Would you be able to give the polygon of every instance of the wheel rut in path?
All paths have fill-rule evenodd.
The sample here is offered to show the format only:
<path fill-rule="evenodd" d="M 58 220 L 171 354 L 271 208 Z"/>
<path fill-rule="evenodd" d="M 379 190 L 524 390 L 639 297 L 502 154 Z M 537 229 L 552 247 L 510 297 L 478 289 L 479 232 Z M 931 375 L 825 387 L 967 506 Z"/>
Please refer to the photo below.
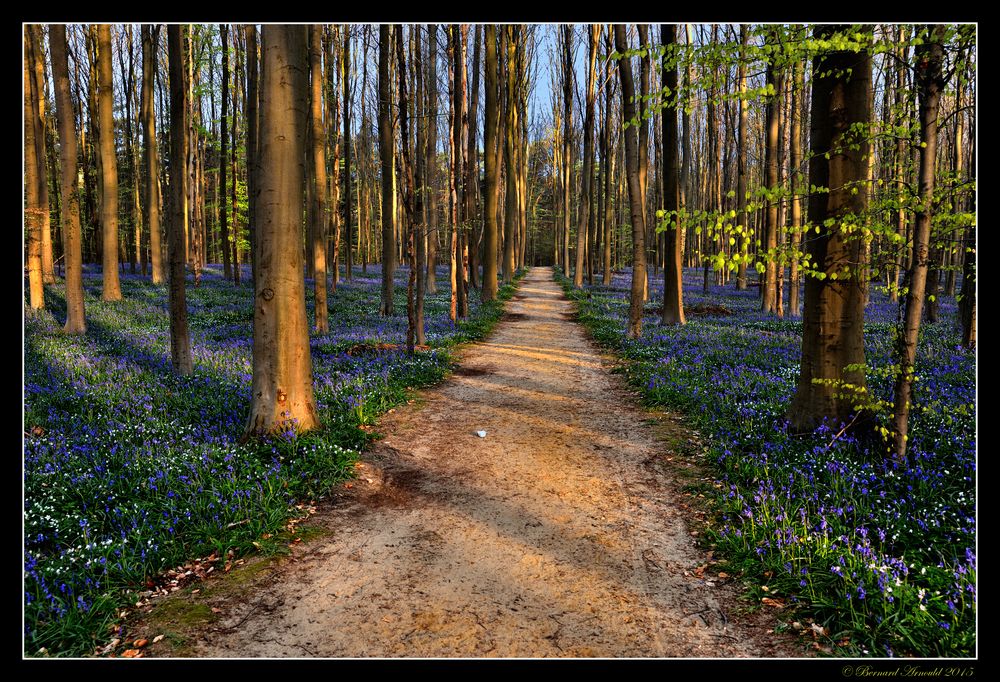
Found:
<path fill-rule="evenodd" d="M 533 268 L 508 306 L 508 315 L 487 341 L 470 346 L 452 377 L 422 394 L 420 401 L 384 416 L 379 428 L 386 436 L 364 455 L 359 478 L 321 518 L 330 534 L 304 546 L 225 605 L 212 633 L 203 632 L 190 650 L 194 655 L 229 657 L 482 657 L 754 657 L 798 654 L 757 625 L 735 622 L 732 587 L 708 585 L 692 573 L 707 561 L 690 536 L 674 479 L 666 467 L 649 464 L 668 455 L 630 394 L 572 318 L 572 308 L 546 268 Z"/>

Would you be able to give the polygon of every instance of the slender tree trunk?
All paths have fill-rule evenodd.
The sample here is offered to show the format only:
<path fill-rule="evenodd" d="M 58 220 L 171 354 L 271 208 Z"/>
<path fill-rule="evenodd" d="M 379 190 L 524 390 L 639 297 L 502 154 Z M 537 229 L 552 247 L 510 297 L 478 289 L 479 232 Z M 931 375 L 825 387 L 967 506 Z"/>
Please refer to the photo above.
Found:
<path fill-rule="evenodd" d="M 429 45 L 428 58 L 427 96 L 428 100 L 428 129 L 426 175 L 428 190 L 428 213 L 426 283 L 426 292 L 432 294 L 437 292 L 436 276 L 435 272 L 438 246 L 438 205 L 437 182 L 437 129 L 438 103 L 437 80 L 437 25 L 428 24 L 428 41 Z"/>
<path fill-rule="evenodd" d="M 69 83 L 67 44 L 65 24 L 54 24 L 49 27 L 49 36 L 56 109 L 59 129 L 60 155 L 61 211 L 63 250 L 65 260 L 67 317 L 63 329 L 65 333 L 82 334 L 86 332 L 84 293 L 82 279 L 82 242 L 79 197 L 77 189 L 77 147 L 75 121 Z"/>
<path fill-rule="evenodd" d="M 110 25 L 101 23 L 97 28 L 98 44 L 98 111 L 100 134 L 101 174 L 101 219 L 103 238 L 103 277 L 102 300 L 107 301 L 121 300 L 121 294 L 118 270 L 118 181 L 114 139 L 113 92 Z"/>
<path fill-rule="evenodd" d="M 645 247 L 644 241 L 645 231 L 643 216 L 643 196 L 640 183 L 640 156 L 638 148 L 639 134 L 634 125 L 629 125 L 625 130 L 626 170 L 631 211 L 633 242 L 633 267 L 628 327 L 627 331 L 629 338 L 637 338 L 641 335 L 642 325 L 644 284 L 646 280 Z M 618 67 L 621 84 L 624 121 L 631 121 L 636 118 L 635 89 L 631 66 L 629 58 L 618 59 Z M 616 52 L 625 53 L 628 49 L 624 25 L 618 24 L 614 26 Z"/>
<path fill-rule="evenodd" d="M 581 208 L 577 228 L 577 243 L 576 266 L 574 274 L 574 286 L 581 289 L 583 284 L 584 265 L 591 219 L 591 202 L 594 149 L 593 133 L 594 129 L 594 82 L 596 78 L 596 62 L 599 25 L 594 24 L 588 27 L 588 60 L 586 105 L 584 120 L 584 152 L 581 203 Z"/>
<path fill-rule="evenodd" d="M 794 317 L 800 316 L 800 304 L 799 299 L 800 281 L 799 266 L 802 235 L 801 194 L 804 190 L 800 178 L 800 169 L 802 162 L 802 138 L 801 123 L 804 112 L 802 101 L 804 94 L 804 70 L 802 62 L 796 61 L 793 68 L 790 145 L 791 183 L 790 215 L 791 239 L 791 250 L 792 254 L 790 268 L 789 314 Z"/>
<path fill-rule="evenodd" d="M 765 184 L 769 194 L 777 192 L 779 188 L 779 170 L 778 149 L 780 141 L 779 130 L 780 109 L 782 94 L 782 77 L 772 59 L 767 68 L 767 84 L 774 88 L 774 94 L 767 100 L 765 165 L 766 171 Z M 765 252 L 765 264 L 764 281 L 762 285 L 762 311 L 766 313 L 777 313 L 777 285 L 778 267 L 777 263 L 778 225 L 778 199 L 774 196 L 769 196 L 767 202 L 764 246 Z"/>
<path fill-rule="evenodd" d="M 220 24 L 219 28 L 222 46 L 221 122 L 219 176 L 220 189 L 218 193 L 221 199 L 219 202 L 220 234 L 221 239 L 224 271 L 224 278 L 228 280 L 233 278 L 231 255 L 229 244 L 230 240 L 228 220 L 227 197 L 228 136 L 229 116 L 229 55 L 228 24 Z M 236 178 L 232 177 L 234 184 Z"/>
<path fill-rule="evenodd" d="M 605 87 L 605 125 L 602 158 L 604 166 L 604 241 L 602 270 L 603 274 L 602 284 L 609 287 L 612 282 L 612 237 L 614 230 L 614 219 L 612 195 L 612 179 L 614 175 L 614 162 L 615 154 L 612 145 L 611 131 L 612 127 L 612 97 L 614 77 L 614 61 L 609 58 L 606 60 Z M 612 29 L 609 24 L 606 28 L 604 46 L 606 56 L 612 53 Z"/>
<path fill-rule="evenodd" d="M 259 194 L 258 181 L 259 170 L 258 147 L 258 125 L 259 83 L 258 68 L 259 62 L 257 32 L 255 25 L 245 25 L 246 43 L 247 80 L 245 115 L 247 123 L 247 168 L 248 222 L 251 262 L 251 281 L 256 283 L 256 253 L 257 199 Z"/>
<path fill-rule="evenodd" d="M 309 176 L 312 181 L 312 234 L 311 254 L 314 272 L 315 330 L 319 335 L 329 333 L 327 298 L 327 267 L 326 262 L 327 226 L 327 184 L 325 150 L 326 132 L 323 119 L 322 98 L 323 83 L 322 70 L 322 25 L 312 23 L 309 27 L 310 66 L 311 80 L 310 84 L 311 138 L 312 148 L 309 155 L 312 169 Z"/>
<path fill-rule="evenodd" d="M 406 62 L 404 56 L 404 43 L 402 26 L 397 23 L 394 27 L 398 79 L 399 125 L 401 137 L 401 157 L 404 180 L 404 224 L 401 236 L 407 244 L 406 259 L 409 264 L 407 286 L 407 331 L 406 340 L 407 352 L 412 356 L 414 352 L 416 328 L 415 293 L 417 268 L 414 261 L 415 233 L 421 228 L 418 222 L 422 206 L 414 205 L 420 202 L 415 197 L 415 184 L 413 163 L 410 156 L 409 132 L 410 128 Z"/>
<path fill-rule="evenodd" d="M 29 305 L 34 310 L 40 310 L 45 308 L 42 269 L 42 225 L 43 215 L 48 213 L 47 205 L 43 206 L 39 194 L 38 176 L 40 167 L 36 156 L 37 152 L 36 137 L 38 130 L 36 109 L 37 101 L 32 94 L 33 86 L 31 37 L 29 27 L 25 25 L 24 78 L 24 154 L 26 209 L 26 234 L 28 246 L 27 262 L 29 285 Z"/>
<path fill-rule="evenodd" d="M 747 290 L 747 269 L 751 236 L 747 211 L 747 144 L 748 110 L 746 99 L 747 85 L 747 65 L 748 25 L 740 24 L 740 53 L 737 78 L 740 95 L 738 105 L 739 117 L 737 151 L 738 157 L 737 196 L 739 227 L 739 236 L 740 250 L 737 271 L 737 290 Z"/>
<path fill-rule="evenodd" d="M 480 258 L 479 257 L 483 229 L 475 218 L 478 214 L 476 203 L 479 195 L 479 179 L 477 122 L 478 114 L 478 94 L 480 85 L 481 41 L 482 29 L 473 25 L 474 41 L 471 82 L 469 94 L 467 151 L 466 158 L 467 176 L 466 185 L 467 221 L 473 223 L 471 246 L 468 250 L 469 254 L 468 279 L 472 288 L 480 288 L 478 272 Z"/>
<path fill-rule="evenodd" d="M 809 224 L 819 227 L 819 233 L 810 237 L 807 248 L 810 259 L 824 276 L 806 278 L 803 317 L 803 336 L 800 372 L 796 390 L 787 415 L 794 431 L 811 431 L 828 419 L 842 422 L 848 420 L 858 402 L 857 392 L 865 391 L 864 308 L 863 286 L 859 278 L 862 247 L 851 231 L 852 216 L 863 214 L 867 204 L 867 192 L 859 190 L 858 185 L 864 181 L 869 144 L 866 137 L 857 138 L 851 128 L 868 126 L 871 118 L 869 103 L 871 60 L 869 54 L 837 51 L 814 58 L 810 146 L 810 185 L 829 189 L 829 193 L 814 192 L 808 197 Z M 846 26 L 824 25 L 814 28 L 814 36 L 820 40 L 827 40 Z M 847 384 L 853 385 L 855 391 L 847 390 Z"/>
<path fill-rule="evenodd" d="M 160 28 L 149 25 L 142 25 L 141 29 L 143 62 L 141 115 L 143 128 L 145 167 L 145 192 L 146 222 L 149 234 L 150 250 L 151 278 L 153 284 L 161 284 L 164 279 L 162 258 L 159 173 L 159 161 L 155 125 L 155 113 L 153 103 L 153 95 L 154 79 L 157 68 L 158 40 Z"/>
<path fill-rule="evenodd" d="M 43 284 L 54 284 L 53 249 L 51 231 L 51 220 L 48 183 L 47 178 L 45 140 L 45 94 L 44 55 L 42 43 L 42 26 L 38 24 L 28 25 L 28 53 L 30 60 L 30 77 L 26 80 L 32 101 L 34 155 L 25 157 L 26 163 L 33 158 L 36 165 L 35 179 L 37 188 L 39 206 L 42 210 L 38 213 L 40 232 L 41 268 Z"/>
<path fill-rule="evenodd" d="M 379 143 L 381 163 L 382 207 L 382 299 L 381 314 L 390 317 L 393 313 L 393 276 L 395 268 L 394 235 L 394 152 L 390 106 L 389 78 L 390 42 L 390 26 L 386 24 L 380 24 L 378 80 L 379 106 Z"/>
<path fill-rule="evenodd" d="M 573 84 L 572 41 L 572 25 L 563 25 L 562 58 L 563 117 L 562 156 L 563 163 L 562 167 L 563 173 L 561 187 L 563 194 L 563 259 L 565 275 L 569 277 L 570 263 L 571 205 L 572 166 L 572 106 Z"/>
<path fill-rule="evenodd" d="M 929 261 L 928 254 L 933 212 L 934 175 L 937 152 L 938 112 L 945 81 L 943 73 L 945 25 L 927 25 L 925 42 L 916 47 L 916 84 L 919 98 L 920 150 L 919 160 L 920 202 L 916 214 L 913 246 L 914 250 L 907 277 L 908 284 L 902 333 L 898 334 L 894 351 L 895 363 L 899 370 L 894 389 L 893 438 L 893 452 L 896 459 L 905 460 L 908 442 L 908 423 L 914 376 L 914 364 L 921 319 Z"/>
<path fill-rule="evenodd" d="M 666 213 L 666 239 L 664 277 L 664 297 L 661 315 L 661 323 L 667 325 L 686 323 L 683 307 L 682 270 L 682 249 L 680 241 L 683 230 L 680 214 L 680 188 L 679 177 L 677 107 L 675 98 L 673 105 L 662 109 L 662 135 L 661 139 L 664 170 L 663 183 L 664 209 Z M 671 92 L 671 97 L 676 98 L 678 76 L 676 62 L 676 27 L 672 24 L 662 24 L 661 29 L 661 42 L 667 49 L 661 73 L 661 84 L 665 92 Z"/>
<path fill-rule="evenodd" d="M 505 46 L 507 51 L 505 124 L 504 139 L 504 161 L 506 178 L 504 216 L 503 272 L 504 282 L 512 282 L 515 265 L 515 236 L 517 229 L 518 212 L 517 207 L 516 138 L 516 132 L 518 128 L 518 108 L 516 104 L 517 76 L 515 65 L 516 57 L 517 26 L 508 25 L 504 28 Z"/>
<path fill-rule="evenodd" d="M 498 95 L 498 80 L 499 68 L 495 25 L 487 24 L 484 28 L 485 52 L 485 101 L 484 124 L 484 206 L 483 219 L 484 241 L 482 301 L 493 301 L 497 295 L 497 260 L 498 238 L 497 213 L 499 170 L 497 149 L 499 118 Z"/>
<path fill-rule="evenodd" d="M 262 55 L 260 101 L 259 193 L 254 308 L 253 374 L 250 411 L 244 437 L 293 428 L 301 432 L 319 427 L 319 421 L 313 391 L 303 264 L 302 202 L 304 187 L 304 143 L 307 125 L 308 73 L 308 30 L 306 26 L 264 24 L 262 32 Z"/>
<path fill-rule="evenodd" d="M 896 231 L 900 242 L 904 244 L 907 229 L 906 212 L 904 208 L 905 194 L 904 190 L 905 164 L 907 157 L 906 145 L 907 141 L 903 135 L 898 135 L 894 160 L 894 173 L 896 196 L 898 205 L 895 211 Z M 897 70 L 896 87 L 894 93 L 894 108 L 896 112 L 896 126 L 907 125 L 907 116 L 904 109 L 906 82 L 905 76 L 907 48 L 904 43 L 905 37 L 905 26 L 898 26 L 897 41 L 898 45 L 896 57 Z M 898 303 L 901 262 L 904 256 L 902 250 L 894 259 L 891 268 L 889 295 L 890 302 Z"/>
<path fill-rule="evenodd" d="M 185 81 L 186 61 L 181 25 L 171 23 L 168 27 L 169 76 L 170 86 L 170 165 L 171 217 L 168 231 L 169 291 L 171 358 L 174 371 L 181 375 L 190 375 L 193 371 L 190 334 L 188 327 L 186 303 L 185 260 L 185 210 L 188 176 L 185 170 L 188 140 L 188 132 L 184 115 L 187 105 L 187 89 Z"/>
<path fill-rule="evenodd" d="M 467 129 L 467 115 L 465 111 L 465 86 L 466 82 L 465 51 L 466 25 L 451 25 L 452 64 L 454 87 L 452 104 L 453 108 L 452 148 L 454 153 L 453 180 L 453 188 L 452 192 L 454 205 L 452 228 L 453 297 L 457 318 L 467 317 L 467 305 L 465 285 L 463 236 L 466 222 L 466 212 L 465 189 L 463 185 L 465 164 L 464 155 L 466 139 L 463 134 Z"/>
<path fill-rule="evenodd" d="M 353 196 L 351 188 L 352 164 L 350 83 L 350 24 L 343 24 L 344 40 L 340 75 L 342 84 L 344 128 L 343 136 L 344 152 L 344 172 L 345 234 L 346 248 L 345 261 L 346 277 L 348 281 L 352 281 L 354 246 L 354 234 L 352 216 L 352 200 Z"/>
<path fill-rule="evenodd" d="M 414 313 L 415 331 L 415 341 L 417 345 L 425 345 L 425 328 L 424 307 L 427 271 L 426 264 L 426 215 L 424 199 L 427 189 L 425 182 L 425 164 L 427 156 L 427 127 L 436 123 L 427 119 L 426 106 L 423 106 L 423 116 L 418 117 L 415 169 L 414 225 L 412 231 L 412 238 L 415 243 L 415 263 L 411 263 L 411 278 L 415 274 L 415 309 Z M 419 25 L 412 28 L 416 32 L 415 45 L 415 78 L 414 109 L 426 104 L 424 93 L 422 50 Z"/>

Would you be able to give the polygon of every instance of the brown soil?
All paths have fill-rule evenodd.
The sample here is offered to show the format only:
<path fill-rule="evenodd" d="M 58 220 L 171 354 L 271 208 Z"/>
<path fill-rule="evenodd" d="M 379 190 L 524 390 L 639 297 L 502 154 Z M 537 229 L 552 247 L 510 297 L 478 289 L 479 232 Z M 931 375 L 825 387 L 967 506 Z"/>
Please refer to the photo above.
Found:
<path fill-rule="evenodd" d="M 183 629 L 178 618 L 156 621 L 156 608 L 138 629 L 152 636 L 169 625 L 168 639 L 147 649 L 148 654 L 226 657 L 590 657 L 750 657 L 803 655 L 788 639 L 772 634 L 771 613 L 748 613 L 736 598 L 737 586 L 719 577 L 708 553 L 696 547 L 697 507 L 681 487 L 692 482 L 690 451 L 699 449 L 696 438 L 670 419 L 650 419 L 591 344 L 581 327 L 567 319 L 573 310 L 546 269 L 532 269 L 508 307 L 510 313 L 488 341 L 469 347 L 455 376 L 381 420 L 385 438 L 363 457 L 358 480 L 316 516 L 324 531 L 320 539 L 295 545 L 290 558 L 263 567 L 244 580 L 231 574 L 217 582 L 236 581 L 239 587 L 170 597 L 212 608 L 203 622 Z"/>

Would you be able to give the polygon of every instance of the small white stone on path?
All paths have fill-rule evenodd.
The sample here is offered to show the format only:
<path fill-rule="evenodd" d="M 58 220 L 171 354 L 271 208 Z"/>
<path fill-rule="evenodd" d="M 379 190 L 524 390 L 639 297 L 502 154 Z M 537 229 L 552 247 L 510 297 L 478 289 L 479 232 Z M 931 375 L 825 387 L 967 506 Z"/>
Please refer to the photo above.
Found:
<path fill-rule="evenodd" d="M 485 438 L 487 434 L 487 432 L 483 430 L 481 430 L 476 432 L 476 436 L 477 435 L 481 438 Z"/>

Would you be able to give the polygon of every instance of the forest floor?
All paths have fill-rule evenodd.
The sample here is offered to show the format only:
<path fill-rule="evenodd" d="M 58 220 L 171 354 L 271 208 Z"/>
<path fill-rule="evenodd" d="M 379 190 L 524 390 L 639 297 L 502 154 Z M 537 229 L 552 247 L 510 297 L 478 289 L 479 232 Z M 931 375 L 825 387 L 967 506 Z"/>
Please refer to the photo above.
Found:
<path fill-rule="evenodd" d="M 611 373 L 613 360 L 594 347 L 548 268 L 535 268 L 526 276 L 496 331 L 485 341 L 467 347 L 453 376 L 382 418 L 378 428 L 385 436 L 361 457 L 356 480 L 342 487 L 309 522 L 317 538 L 292 546 L 290 557 L 259 559 L 223 577 L 172 595 L 143 617 L 134 633 L 167 636 L 146 650 L 150 656 L 244 657 L 760 657 L 805 655 L 792 636 L 775 634 L 772 614 L 749 609 L 739 598 L 739 586 L 714 566 L 711 553 L 697 546 L 700 513 L 689 486 L 700 481 L 698 437 L 670 416 L 644 411 L 620 377 Z"/>

